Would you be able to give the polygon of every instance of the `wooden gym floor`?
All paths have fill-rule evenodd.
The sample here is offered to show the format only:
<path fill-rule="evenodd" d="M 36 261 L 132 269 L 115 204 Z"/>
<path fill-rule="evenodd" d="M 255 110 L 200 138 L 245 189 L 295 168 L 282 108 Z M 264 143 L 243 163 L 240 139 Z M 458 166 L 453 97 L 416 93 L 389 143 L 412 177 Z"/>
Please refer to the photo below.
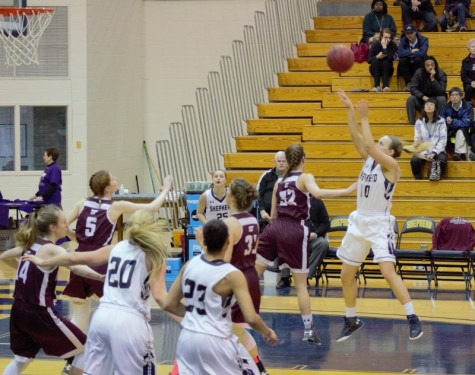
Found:
<path fill-rule="evenodd" d="M 338 279 L 330 279 L 330 284 L 317 288 L 313 285 L 309 287 L 315 321 L 323 341 L 322 347 L 309 346 L 301 341 L 303 331 L 294 288 L 278 291 L 271 285 L 263 285 L 262 316 L 278 333 L 281 343 L 276 347 L 269 347 L 256 335 L 262 358 L 271 375 L 351 374 L 475 374 L 475 313 L 474 292 L 465 292 L 463 282 L 447 282 L 434 291 L 427 290 L 425 282 L 407 281 L 416 309 L 424 324 L 424 336 L 415 342 L 408 339 L 408 328 L 402 308 L 381 280 L 368 280 L 367 286 L 361 285 L 359 291 L 358 313 L 365 323 L 363 329 L 345 342 L 337 344 L 334 340 L 341 328 L 344 305 Z M 175 355 L 175 347 L 180 328 L 159 309 L 154 307 L 152 318 L 159 375 L 167 375 Z M 12 298 L 14 271 L 1 263 L 0 271 L 0 372 L 12 358 L 9 346 L 8 324 Z M 51 375 L 60 374 L 64 362 L 41 354 L 28 368 L 24 374 L 40 374 Z M 58 307 L 65 315 L 69 314 L 69 302 L 59 300 Z M 63 270 L 60 274 L 59 290 L 64 288 L 67 272 Z"/>

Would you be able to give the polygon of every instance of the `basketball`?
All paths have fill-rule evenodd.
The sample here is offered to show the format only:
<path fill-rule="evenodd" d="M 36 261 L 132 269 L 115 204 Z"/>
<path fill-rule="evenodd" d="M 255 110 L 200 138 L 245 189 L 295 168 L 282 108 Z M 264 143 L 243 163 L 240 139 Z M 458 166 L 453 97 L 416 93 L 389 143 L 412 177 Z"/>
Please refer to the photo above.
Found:
<path fill-rule="evenodd" d="M 347 72 L 352 66 L 354 62 L 354 54 L 350 48 L 342 45 L 337 45 L 330 50 L 327 55 L 327 64 L 330 69 L 335 72 L 342 73 Z"/>

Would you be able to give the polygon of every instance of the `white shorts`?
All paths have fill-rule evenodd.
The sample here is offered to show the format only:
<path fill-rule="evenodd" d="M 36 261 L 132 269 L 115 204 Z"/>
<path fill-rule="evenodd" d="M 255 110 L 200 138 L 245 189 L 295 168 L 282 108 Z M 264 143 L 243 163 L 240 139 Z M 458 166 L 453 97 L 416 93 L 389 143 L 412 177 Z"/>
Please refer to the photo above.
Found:
<path fill-rule="evenodd" d="M 140 315 L 105 304 L 101 304 L 93 316 L 89 330 L 86 345 L 84 375 L 103 375 L 108 374 L 123 375 L 140 374 L 155 375 L 155 359 L 153 347 L 153 334 L 152 329 L 146 319 Z"/>
<path fill-rule="evenodd" d="M 395 248 L 394 239 L 394 229 L 395 217 L 390 215 L 368 216 L 358 214 L 357 211 L 353 211 L 348 218 L 348 229 L 337 252 L 338 258 L 347 264 L 354 266 L 359 266 L 366 258 L 371 248 L 374 254 L 373 263 L 387 262 L 387 261 L 395 263 L 395 259 L 394 252 Z"/>
<path fill-rule="evenodd" d="M 258 375 L 259 373 L 256 365 L 247 350 L 238 342 L 237 337 L 233 335 L 231 338 L 222 338 L 203 333 L 193 332 L 186 329 L 182 329 L 178 340 L 176 353 L 179 372 L 180 375 L 241 375 L 245 374 L 252 375 Z"/>

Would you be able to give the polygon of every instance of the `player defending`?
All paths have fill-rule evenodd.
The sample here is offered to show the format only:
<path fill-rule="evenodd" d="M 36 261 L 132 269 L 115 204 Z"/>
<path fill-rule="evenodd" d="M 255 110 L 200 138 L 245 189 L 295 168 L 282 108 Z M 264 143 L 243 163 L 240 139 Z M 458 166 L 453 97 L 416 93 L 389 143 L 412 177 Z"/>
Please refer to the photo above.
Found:
<path fill-rule="evenodd" d="M 356 331 L 363 326 L 363 322 L 356 317 L 356 306 L 357 286 L 355 275 L 371 249 L 374 254 L 374 262 L 378 263 L 382 274 L 397 298 L 404 308 L 410 328 L 410 340 L 418 339 L 423 335 L 421 322 L 415 313 L 407 287 L 395 270 L 394 241 L 394 217 L 390 215 L 391 200 L 395 190 L 396 183 L 400 176 L 400 169 L 396 158 L 400 156 L 402 148 L 401 142 L 396 138 L 383 135 L 375 145 L 370 129 L 368 118 L 368 107 L 367 102 L 362 100 L 358 104 L 358 110 L 361 120 L 361 134 L 359 131 L 352 102 L 343 91 L 337 92 L 348 111 L 348 124 L 351 135 L 356 148 L 365 161 L 358 180 L 357 201 L 357 210 L 351 213 L 348 220 L 349 224 L 347 232 L 336 255 L 342 260 L 341 278 L 345 305 L 345 311 L 344 326 L 336 341 L 340 342 L 346 340 Z"/>

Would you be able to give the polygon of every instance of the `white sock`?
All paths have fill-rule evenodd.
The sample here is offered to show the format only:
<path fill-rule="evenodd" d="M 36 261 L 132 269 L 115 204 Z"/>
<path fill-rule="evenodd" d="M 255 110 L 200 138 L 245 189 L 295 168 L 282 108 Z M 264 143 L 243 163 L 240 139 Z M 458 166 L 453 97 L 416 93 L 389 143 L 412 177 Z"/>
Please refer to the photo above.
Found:
<path fill-rule="evenodd" d="M 404 304 L 403 307 L 405 311 L 406 315 L 411 315 L 415 314 L 415 311 L 412 302 L 407 302 L 409 303 Z"/>
<path fill-rule="evenodd" d="M 309 315 L 302 315 L 301 314 L 305 329 L 305 330 L 309 330 L 313 328 L 313 318 L 312 314 L 307 314 Z"/>
<path fill-rule="evenodd" d="M 73 305 L 73 315 L 70 321 L 79 328 L 85 333 L 87 333 L 91 312 L 91 301 L 86 299 L 85 303 L 79 303 L 73 302 L 72 307 Z"/>
<path fill-rule="evenodd" d="M 8 364 L 3 373 L 3 375 L 20 375 L 26 368 L 29 364 L 32 361 L 28 360 L 25 362 L 20 362 L 15 359 L 13 361 Z"/>
<path fill-rule="evenodd" d="M 356 306 L 354 307 L 345 307 L 345 316 L 349 318 L 358 316 L 356 314 Z"/>

